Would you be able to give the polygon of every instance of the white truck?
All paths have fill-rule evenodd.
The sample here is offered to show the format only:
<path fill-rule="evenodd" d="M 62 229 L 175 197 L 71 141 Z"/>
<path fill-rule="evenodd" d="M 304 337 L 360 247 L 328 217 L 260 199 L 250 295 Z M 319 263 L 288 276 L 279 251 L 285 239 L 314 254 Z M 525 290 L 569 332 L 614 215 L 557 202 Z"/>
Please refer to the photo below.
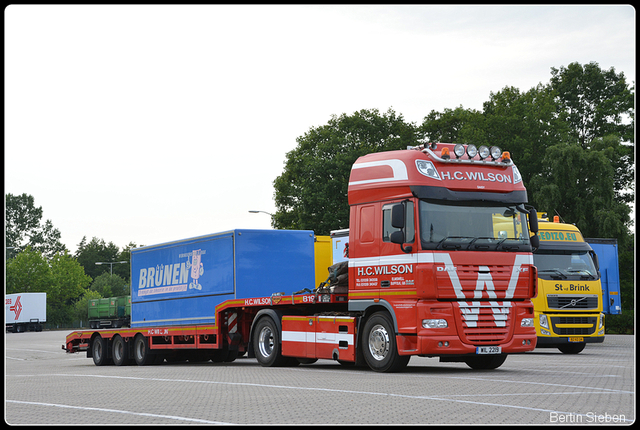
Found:
<path fill-rule="evenodd" d="M 28 331 L 42 331 L 44 322 L 46 324 L 46 293 L 17 293 L 15 294 L 7 294 L 5 297 L 5 308 L 6 330 L 14 333 Z"/>

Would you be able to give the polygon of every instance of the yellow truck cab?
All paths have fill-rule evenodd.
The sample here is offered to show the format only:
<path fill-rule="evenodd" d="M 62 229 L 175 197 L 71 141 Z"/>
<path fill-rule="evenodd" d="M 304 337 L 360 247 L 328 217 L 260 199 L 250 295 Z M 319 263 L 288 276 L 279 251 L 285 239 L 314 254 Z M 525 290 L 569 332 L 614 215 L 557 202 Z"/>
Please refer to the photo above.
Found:
<path fill-rule="evenodd" d="M 604 341 L 604 318 L 602 300 L 602 291 L 597 256 L 591 247 L 584 239 L 578 228 L 572 224 L 560 223 L 556 215 L 551 223 L 545 214 L 539 213 L 539 230 L 540 246 L 534 253 L 534 264 L 537 268 L 538 280 L 538 294 L 532 301 L 534 305 L 534 323 L 538 338 L 536 348 L 556 347 L 562 352 L 568 354 L 576 354 L 582 351 L 588 343 L 600 343 Z"/>

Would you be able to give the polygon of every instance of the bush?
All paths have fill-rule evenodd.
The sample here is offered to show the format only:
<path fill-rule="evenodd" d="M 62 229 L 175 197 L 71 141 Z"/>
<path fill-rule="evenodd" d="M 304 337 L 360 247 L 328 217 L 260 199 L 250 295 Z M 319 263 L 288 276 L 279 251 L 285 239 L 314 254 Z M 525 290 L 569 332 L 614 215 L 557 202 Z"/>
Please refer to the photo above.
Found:
<path fill-rule="evenodd" d="M 622 314 L 616 315 L 605 315 L 605 334 L 634 334 L 634 310 L 623 310 Z"/>

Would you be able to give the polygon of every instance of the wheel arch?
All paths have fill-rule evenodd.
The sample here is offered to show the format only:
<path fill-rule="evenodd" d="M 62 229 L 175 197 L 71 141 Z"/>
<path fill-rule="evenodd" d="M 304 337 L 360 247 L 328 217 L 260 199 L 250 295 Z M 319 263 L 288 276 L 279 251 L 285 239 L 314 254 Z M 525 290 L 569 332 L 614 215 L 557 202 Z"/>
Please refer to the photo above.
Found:
<path fill-rule="evenodd" d="M 397 321 L 395 312 L 391 304 L 385 300 L 373 301 L 375 300 L 353 300 L 349 302 L 349 311 L 362 312 L 364 317 L 361 319 L 361 323 L 365 321 L 373 314 L 380 311 L 384 311 L 388 312 L 392 320 L 394 330 L 396 335 L 399 333 Z"/>

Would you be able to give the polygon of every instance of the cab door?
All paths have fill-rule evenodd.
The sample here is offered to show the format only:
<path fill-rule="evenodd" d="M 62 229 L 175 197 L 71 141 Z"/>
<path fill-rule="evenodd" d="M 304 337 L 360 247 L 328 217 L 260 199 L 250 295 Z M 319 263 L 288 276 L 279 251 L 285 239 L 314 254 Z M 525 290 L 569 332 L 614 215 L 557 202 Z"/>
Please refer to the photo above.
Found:
<path fill-rule="evenodd" d="M 352 220 L 355 220 L 355 227 L 350 233 L 349 258 L 350 300 L 367 299 L 379 300 L 379 285 L 378 274 L 380 259 L 380 232 L 381 228 L 380 203 L 352 206 Z"/>

